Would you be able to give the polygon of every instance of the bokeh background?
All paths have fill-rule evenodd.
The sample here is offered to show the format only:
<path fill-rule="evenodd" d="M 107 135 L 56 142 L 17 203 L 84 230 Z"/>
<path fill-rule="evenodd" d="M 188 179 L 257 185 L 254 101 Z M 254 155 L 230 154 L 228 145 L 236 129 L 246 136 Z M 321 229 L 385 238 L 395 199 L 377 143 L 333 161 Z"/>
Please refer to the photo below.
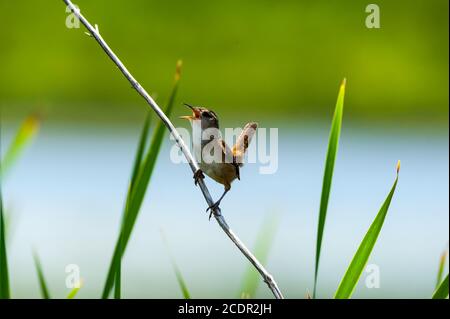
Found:
<path fill-rule="evenodd" d="M 377 1 L 381 15 L 381 29 L 366 29 L 366 1 L 159 1 L 137 0 L 122 2 L 77 0 L 88 20 L 99 25 L 103 37 L 144 87 L 163 105 L 168 98 L 177 59 L 184 60 L 183 72 L 173 119 L 176 125 L 187 126 L 175 117 L 187 113 L 181 102 L 208 106 L 218 113 L 223 127 L 241 126 L 248 121 L 258 121 L 262 127 L 279 129 L 279 169 L 275 175 L 259 175 L 257 164 L 248 164 L 221 207 L 234 231 L 252 248 L 262 223 L 270 214 L 277 214 L 279 221 L 267 264 L 287 297 L 302 298 L 312 289 L 316 230 L 323 169 L 329 129 L 340 80 L 347 78 L 344 120 L 323 244 L 318 297 L 331 297 L 356 249 L 393 182 L 397 158 L 403 160 L 400 181 L 389 214 L 369 263 L 380 266 L 381 288 L 369 290 L 364 284 L 364 273 L 354 297 L 419 298 L 431 296 L 435 283 L 439 257 L 448 244 L 449 233 L 448 70 L 448 1 Z M 84 34 L 84 29 L 69 29 L 65 27 L 66 13 L 63 1 L 30 2 L 0 1 L 0 17 L 5 27 L 0 29 L 0 97 L 3 153 L 23 118 L 37 110 L 44 118 L 39 135 L 2 186 L 6 208 L 10 212 L 13 227 L 9 247 L 13 297 L 40 297 L 31 252 L 34 247 L 39 253 L 54 296 L 65 297 L 65 265 L 78 264 L 85 284 L 78 297 L 99 297 L 117 233 L 135 149 L 147 106 L 93 40 Z M 149 298 L 181 297 L 159 230 L 163 228 L 193 297 L 237 297 L 247 263 L 214 222 L 208 222 L 205 205 L 186 165 L 173 164 L 168 157 L 172 141 L 167 137 L 124 261 L 124 297 Z M 270 292 L 261 284 L 257 296 L 270 298 Z M 219 196 L 222 188 L 209 181 L 213 193 Z"/>

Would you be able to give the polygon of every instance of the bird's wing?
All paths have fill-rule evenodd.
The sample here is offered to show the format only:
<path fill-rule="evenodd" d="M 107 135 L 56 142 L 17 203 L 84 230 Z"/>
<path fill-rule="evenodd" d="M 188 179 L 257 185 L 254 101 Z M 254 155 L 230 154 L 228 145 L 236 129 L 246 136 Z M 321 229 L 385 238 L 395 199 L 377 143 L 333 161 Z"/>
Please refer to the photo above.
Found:
<path fill-rule="evenodd" d="M 258 124 L 254 122 L 249 122 L 251 123 L 246 124 L 243 130 L 232 149 L 233 156 L 235 157 L 237 163 L 242 167 L 243 163 L 244 157 L 249 145 L 250 145 L 252 139 L 255 134 Z"/>

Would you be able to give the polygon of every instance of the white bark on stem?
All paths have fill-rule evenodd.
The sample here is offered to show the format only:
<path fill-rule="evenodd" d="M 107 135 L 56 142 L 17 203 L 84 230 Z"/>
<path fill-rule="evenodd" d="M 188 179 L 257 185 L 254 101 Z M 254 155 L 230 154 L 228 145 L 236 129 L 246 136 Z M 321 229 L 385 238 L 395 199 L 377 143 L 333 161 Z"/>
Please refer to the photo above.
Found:
<path fill-rule="evenodd" d="M 186 158 L 193 173 L 199 171 L 199 166 L 187 147 L 179 133 L 165 114 L 153 99 L 131 74 L 125 66 L 111 49 L 101 36 L 97 24 L 94 28 L 81 13 L 79 9 L 69 0 L 63 0 L 68 7 L 86 28 L 92 37 L 94 38 L 131 84 L 136 91 L 141 95 L 161 119 L 172 135 Z M 233 232 L 221 214 L 219 209 L 214 209 L 213 214 L 216 220 L 225 233 L 257 270 L 261 275 L 276 298 L 280 300 L 284 298 L 273 277 Z M 214 202 L 206 185 L 201 178 L 198 184 L 208 205 L 212 206 Z"/>

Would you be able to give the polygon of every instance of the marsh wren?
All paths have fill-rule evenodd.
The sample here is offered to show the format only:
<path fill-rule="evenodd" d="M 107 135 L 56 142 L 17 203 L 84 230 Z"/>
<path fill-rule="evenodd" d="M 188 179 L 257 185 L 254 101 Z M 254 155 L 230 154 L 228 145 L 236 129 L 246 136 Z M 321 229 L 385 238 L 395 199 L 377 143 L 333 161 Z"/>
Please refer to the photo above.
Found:
<path fill-rule="evenodd" d="M 257 130 L 257 123 L 251 122 L 247 124 L 231 149 L 222 138 L 219 129 L 219 122 L 217 114 L 213 111 L 202 107 L 196 107 L 186 104 L 193 112 L 192 116 L 185 116 L 179 117 L 190 121 L 192 126 L 193 136 L 193 149 L 199 163 L 200 170 L 194 174 L 195 184 L 197 184 L 199 179 L 204 177 L 203 173 L 224 186 L 224 192 L 217 202 L 210 206 L 207 210 L 211 210 L 210 218 L 214 209 L 218 209 L 221 201 L 231 188 L 231 184 L 236 178 L 240 180 L 240 169 L 243 165 L 244 157 L 252 138 Z"/>

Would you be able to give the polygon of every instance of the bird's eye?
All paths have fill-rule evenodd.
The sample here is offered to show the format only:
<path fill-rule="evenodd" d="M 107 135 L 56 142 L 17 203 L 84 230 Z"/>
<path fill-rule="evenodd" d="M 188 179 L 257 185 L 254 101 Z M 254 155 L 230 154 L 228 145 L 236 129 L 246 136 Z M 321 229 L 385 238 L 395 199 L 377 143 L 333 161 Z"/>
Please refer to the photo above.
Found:
<path fill-rule="evenodd" d="M 203 112 L 202 113 L 202 117 L 211 118 L 212 118 L 212 116 L 209 112 L 205 111 Z"/>

